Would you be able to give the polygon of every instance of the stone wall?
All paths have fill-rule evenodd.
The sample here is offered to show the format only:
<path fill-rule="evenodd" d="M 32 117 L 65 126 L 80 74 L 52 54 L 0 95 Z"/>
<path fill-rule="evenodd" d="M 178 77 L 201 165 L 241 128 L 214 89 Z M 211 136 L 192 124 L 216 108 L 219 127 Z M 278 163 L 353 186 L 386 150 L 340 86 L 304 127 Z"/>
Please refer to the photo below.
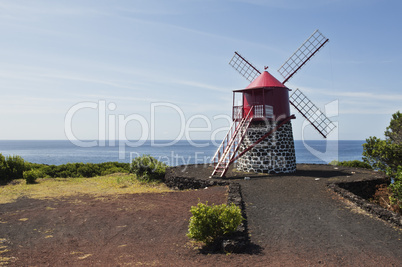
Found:
<path fill-rule="evenodd" d="M 289 121 L 283 125 L 274 133 L 269 136 L 249 151 L 244 154 L 237 162 L 237 169 L 241 171 L 260 173 L 292 173 L 296 171 L 296 161 L 293 136 L 291 122 Z M 255 123 L 250 125 L 240 147 L 239 154 L 277 125 L 273 122 L 272 124 L 260 123 Z"/>
<path fill-rule="evenodd" d="M 383 220 L 387 221 L 393 225 L 398 227 L 402 227 L 402 215 L 396 213 L 386 209 L 374 203 L 372 203 L 366 199 L 374 194 L 377 185 L 382 184 L 389 184 L 389 180 L 385 178 L 382 179 L 368 180 L 361 181 L 332 183 L 327 186 L 345 198 L 348 199 L 364 210 Z M 364 192 L 364 190 L 368 190 L 370 192 Z"/>

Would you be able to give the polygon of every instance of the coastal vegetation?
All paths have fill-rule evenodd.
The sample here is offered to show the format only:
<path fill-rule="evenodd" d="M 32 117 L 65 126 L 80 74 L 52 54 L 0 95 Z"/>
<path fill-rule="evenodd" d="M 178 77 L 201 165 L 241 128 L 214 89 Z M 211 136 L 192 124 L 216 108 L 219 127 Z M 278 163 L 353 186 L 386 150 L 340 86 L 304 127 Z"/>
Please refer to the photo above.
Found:
<path fill-rule="evenodd" d="M 70 163 L 59 165 L 49 165 L 33 163 L 25 161 L 21 156 L 9 156 L 5 157 L 0 153 L 0 184 L 6 184 L 12 180 L 26 178 L 28 183 L 35 183 L 36 178 L 76 178 L 102 176 L 114 173 L 129 173 L 130 169 L 130 163 L 111 162 L 101 163 L 96 164 L 92 163 Z"/>
<path fill-rule="evenodd" d="M 5 157 L 0 153 L 0 183 L 4 185 L 0 187 L 1 203 L 7 203 L 21 197 L 38 198 L 65 197 L 76 195 L 88 194 L 98 196 L 115 195 L 131 193 L 160 192 L 166 192 L 171 190 L 161 182 L 166 172 L 167 165 L 148 155 L 141 156 L 133 160 L 132 164 L 128 163 L 110 162 L 96 164 L 92 163 L 69 163 L 61 165 L 48 165 L 32 163 L 25 161 L 20 156 L 9 156 Z"/>
<path fill-rule="evenodd" d="M 109 162 L 94 164 L 96 163 L 70 163 L 59 165 L 49 165 L 33 163 L 28 162 L 19 156 L 9 156 L 5 157 L 0 153 L 0 183 L 4 184 L 15 179 L 26 179 L 26 183 L 35 183 L 36 179 L 41 178 L 87 178 L 99 176 L 103 176 L 115 173 L 132 173 L 139 179 L 143 181 L 159 181 L 163 180 L 167 166 L 166 164 L 157 160 L 149 155 L 145 155 L 133 159 L 132 163 Z"/>
<path fill-rule="evenodd" d="M 402 113 L 399 111 L 393 114 L 389 125 L 384 132 L 385 138 L 384 140 L 376 137 L 369 137 L 363 145 L 363 161 L 370 165 L 375 169 L 385 172 L 388 176 L 392 178 L 392 182 L 389 187 L 391 194 L 390 198 L 392 203 L 398 205 L 401 210 L 402 208 Z"/>
<path fill-rule="evenodd" d="M 364 168 L 368 169 L 372 169 L 372 166 L 369 164 L 365 162 L 359 160 L 347 161 L 338 161 L 334 160 L 329 163 L 331 165 L 340 166 L 351 167 Z"/>
<path fill-rule="evenodd" d="M 1 153 L 0 155 L 0 183 L 5 183 L 13 179 L 18 179 L 23 178 L 23 172 L 26 170 L 27 166 L 26 162 L 19 156 L 10 156 L 4 157 Z"/>
<path fill-rule="evenodd" d="M 130 173 L 134 173 L 137 177 L 139 179 L 147 182 L 156 180 L 161 182 L 164 178 L 167 166 L 164 162 L 159 161 L 153 157 L 149 155 L 142 155 L 144 156 L 134 158 L 132 162 L 130 168 Z"/>

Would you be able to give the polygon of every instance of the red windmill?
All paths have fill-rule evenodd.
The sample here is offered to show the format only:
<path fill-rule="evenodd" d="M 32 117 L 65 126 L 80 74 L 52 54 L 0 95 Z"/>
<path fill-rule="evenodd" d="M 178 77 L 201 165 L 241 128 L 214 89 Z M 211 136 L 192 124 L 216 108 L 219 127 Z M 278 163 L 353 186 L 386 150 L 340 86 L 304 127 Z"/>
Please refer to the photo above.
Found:
<path fill-rule="evenodd" d="M 211 176 L 218 175 L 223 177 L 232 163 L 238 160 L 238 169 L 246 171 L 269 173 L 290 173 L 296 171 L 296 161 L 292 129 L 290 120 L 296 117 L 290 114 L 289 102 L 297 109 L 324 138 L 336 127 L 298 88 L 289 98 L 289 90 L 284 84 L 329 41 L 317 29 L 277 71 L 284 77 L 284 82 L 280 82 L 267 71 L 261 72 L 236 51 L 229 64 L 252 83 L 244 89 L 233 91 L 233 123 L 222 143 L 214 155 L 213 160 L 215 167 Z M 241 94 L 241 105 L 235 105 L 236 94 Z"/>

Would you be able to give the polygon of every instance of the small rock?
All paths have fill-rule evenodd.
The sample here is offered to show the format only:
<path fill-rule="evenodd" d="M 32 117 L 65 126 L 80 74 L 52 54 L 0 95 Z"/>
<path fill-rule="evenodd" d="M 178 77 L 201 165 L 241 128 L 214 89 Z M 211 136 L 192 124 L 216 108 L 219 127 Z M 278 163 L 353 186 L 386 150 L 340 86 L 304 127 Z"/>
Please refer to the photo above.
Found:
<path fill-rule="evenodd" d="M 222 245 L 223 251 L 228 252 L 232 252 L 236 249 L 236 245 L 237 245 L 235 241 L 233 240 L 224 240 L 222 243 Z"/>
<path fill-rule="evenodd" d="M 250 177 L 244 177 L 244 180 L 250 180 Z"/>

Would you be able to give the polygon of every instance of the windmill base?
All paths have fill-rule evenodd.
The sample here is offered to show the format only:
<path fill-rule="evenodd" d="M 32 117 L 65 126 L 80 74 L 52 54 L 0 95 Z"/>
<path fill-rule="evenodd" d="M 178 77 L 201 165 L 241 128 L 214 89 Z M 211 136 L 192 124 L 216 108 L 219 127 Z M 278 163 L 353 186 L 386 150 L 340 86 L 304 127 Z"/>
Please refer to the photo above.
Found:
<path fill-rule="evenodd" d="M 244 154 L 237 162 L 237 169 L 241 171 L 260 173 L 269 173 L 273 174 L 288 173 L 292 173 L 296 171 L 296 161 L 292 128 L 291 122 L 289 121 L 282 126 L 274 133 L 255 146 L 254 148 Z M 240 153 L 259 139 L 277 125 L 273 125 L 262 123 L 250 125 L 239 149 L 239 153 Z"/>

